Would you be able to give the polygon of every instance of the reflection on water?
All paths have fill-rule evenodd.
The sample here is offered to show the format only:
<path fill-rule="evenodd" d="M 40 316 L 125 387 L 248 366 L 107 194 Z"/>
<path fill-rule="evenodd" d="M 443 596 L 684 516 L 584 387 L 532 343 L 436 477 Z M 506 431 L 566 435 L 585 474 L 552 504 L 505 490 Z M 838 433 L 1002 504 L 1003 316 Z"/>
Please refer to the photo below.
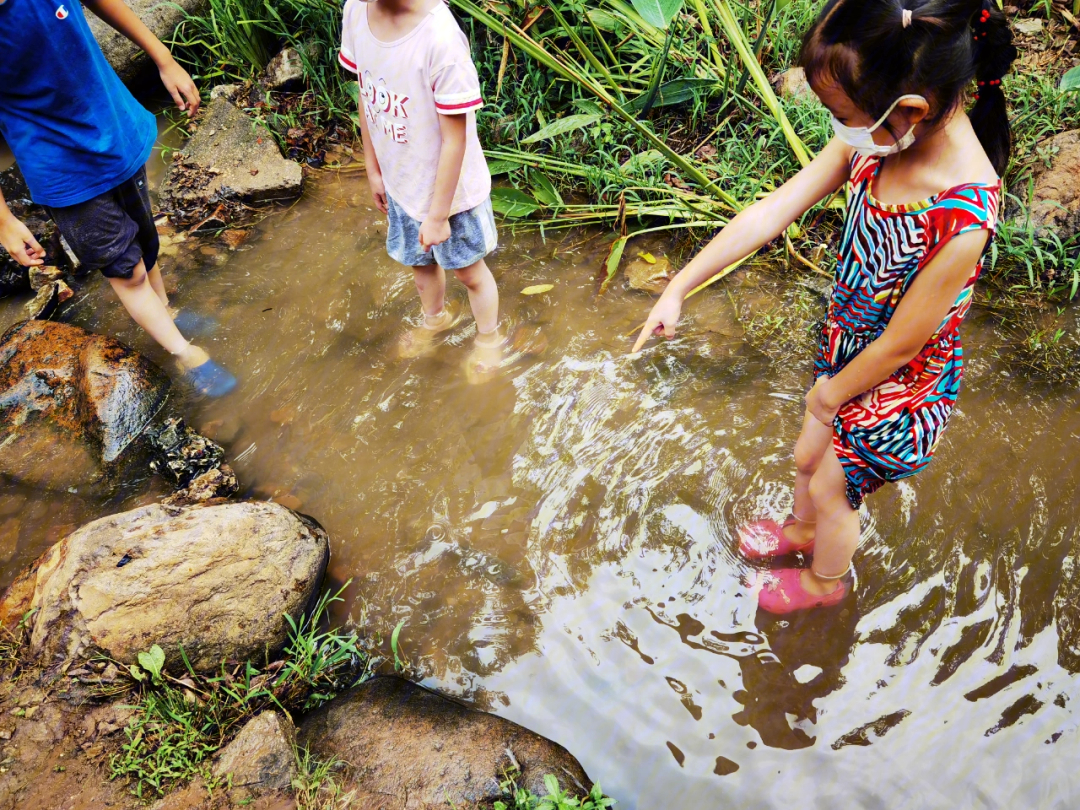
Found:
<path fill-rule="evenodd" d="M 217 314 L 222 328 L 205 346 L 241 377 L 241 389 L 222 403 L 174 402 L 194 426 L 224 442 L 251 497 L 274 498 L 317 517 L 331 533 L 333 580 L 353 579 L 343 613 L 386 630 L 406 618 L 403 643 L 434 685 L 468 696 L 567 745 L 623 807 L 781 807 L 797 801 L 812 807 L 1078 807 L 1076 698 L 1079 571 L 1076 566 L 1077 394 L 1018 381 L 990 359 L 994 332 L 976 318 L 966 331 L 972 360 L 955 422 L 927 473 L 873 496 L 859 553 L 857 594 L 832 610 L 781 619 L 757 614 L 754 570 L 737 556 L 733 528 L 742 520 L 784 513 L 791 498 L 792 458 L 810 357 L 780 363 L 760 353 L 744 335 L 746 301 L 783 299 L 787 287 L 752 270 L 695 301 L 682 337 L 630 359 L 627 334 L 648 310 L 647 297 L 616 289 L 595 303 L 593 273 L 607 250 L 602 238 L 504 237 L 493 262 L 509 323 L 544 335 L 499 380 L 480 387 L 467 384 L 462 368 L 473 327 L 461 326 L 429 357 L 399 362 L 394 347 L 420 310 L 409 278 L 381 250 L 385 226 L 368 207 L 362 177 L 345 174 L 322 179 L 303 202 L 263 223 L 240 249 L 185 244 L 164 259 L 177 304 Z M 19 567 L 80 521 L 154 498 L 157 485 L 143 481 L 104 504 L 0 488 L 0 555 L 5 585 Z M 116 335 L 164 364 L 165 358 L 130 322 L 99 278 L 83 283 L 71 320 Z M 551 293 L 527 298 L 520 289 L 554 282 Z M 14 317 L 18 303 L 3 303 L 0 323 Z M 465 307 L 464 290 L 451 282 L 451 294 Z"/>

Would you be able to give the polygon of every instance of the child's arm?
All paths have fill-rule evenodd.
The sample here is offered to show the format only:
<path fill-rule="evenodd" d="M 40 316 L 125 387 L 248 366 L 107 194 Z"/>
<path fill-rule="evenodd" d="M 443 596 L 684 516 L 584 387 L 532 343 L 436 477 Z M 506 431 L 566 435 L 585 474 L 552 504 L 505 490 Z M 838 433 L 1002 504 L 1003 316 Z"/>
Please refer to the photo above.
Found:
<path fill-rule="evenodd" d="M 180 110 L 186 110 L 189 118 L 196 114 L 201 102 L 197 88 L 187 72 L 178 64 L 164 44 L 159 40 L 122 0 L 83 0 L 83 5 L 106 23 L 147 53 L 158 69 L 161 80 Z"/>
<path fill-rule="evenodd" d="M 371 142 L 364 106 L 362 100 L 359 107 L 359 117 L 361 128 L 365 170 L 374 201 L 378 210 L 385 214 L 389 213 L 388 208 L 384 182 L 382 177 L 381 168 L 374 148 Z"/>
<path fill-rule="evenodd" d="M 813 205 L 841 186 L 849 177 L 851 148 L 834 138 L 811 163 L 774 192 L 737 214 L 720 233 L 675 276 L 653 308 L 632 350 L 637 353 L 653 333 L 673 337 L 685 296 L 692 290 L 728 266 L 748 255 L 778 236 L 793 222 Z"/>
<path fill-rule="evenodd" d="M 1 190 L 0 192 L 0 243 L 19 264 L 26 267 L 43 265 L 46 253 L 23 222 L 16 218 L 7 205 Z"/>
<path fill-rule="evenodd" d="M 449 239 L 451 231 L 448 219 L 460 176 L 466 148 L 466 130 L 467 116 L 463 114 L 444 115 L 440 113 L 438 117 L 442 142 L 433 195 L 428 214 L 421 226 L 419 237 L 421 245 L 425 251 Z"/>
<path fill-rule="evenodd" d="M 835 377 L 821 377 L 806 397 L 807 407 L 816 419 L 831 426 L 838 411 L 843 404 L 876 386 L 915 357 L 939 328 L 963 289 L 980 257 L 989 237 L 986 230 L 978 230 L 959 235 L 949 241 L 925 268 L 921 269 L 898 305 L 885 331 L 864 349 Z"/>

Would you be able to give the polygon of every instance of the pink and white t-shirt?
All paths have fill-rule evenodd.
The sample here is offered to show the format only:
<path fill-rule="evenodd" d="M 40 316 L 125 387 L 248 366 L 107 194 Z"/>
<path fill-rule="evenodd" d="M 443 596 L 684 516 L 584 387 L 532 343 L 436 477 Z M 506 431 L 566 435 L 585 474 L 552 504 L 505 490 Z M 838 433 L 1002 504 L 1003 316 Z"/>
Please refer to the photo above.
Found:
<path fill-rule="evenodd" d="M 365 115 L 370 137 L 381 168 L 387 192 L 412 218 L 421 221 L 426 217 L 432 200 L 441 146 L 441 136 L 438 115 L 467 114 L 466 147 L 460 178 L 450 213 L 459 213 L 481 205 L 490 194 L 491 178 L 477 135 L 475 111 L 483 105 L 477 72 L 471 58 L 468 41 L 445 3 L 440 1 L 412 31 L 392 43 L 376 39 L 368 25 L 367 4 L 358 0 L 348 0 L 344 10 L 342 45 L 339 57 L 341 65 L 358 76 L 361 115 Z"/>

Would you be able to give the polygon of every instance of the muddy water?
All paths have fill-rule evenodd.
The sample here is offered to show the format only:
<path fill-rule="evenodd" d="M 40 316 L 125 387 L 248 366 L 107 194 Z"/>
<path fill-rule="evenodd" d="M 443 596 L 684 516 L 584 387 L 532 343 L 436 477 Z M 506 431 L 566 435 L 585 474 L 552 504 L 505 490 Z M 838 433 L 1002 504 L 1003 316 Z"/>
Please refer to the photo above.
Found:
<path fill-rule="evenodd" d="M 596 303 L 592 273 L 605 249 L 600 239 L 504 235 L 493 264 L 522 354 L 498 379 L 470 386 L 461 368 L 472 336 L 467 320 L 429 357 L 401 362 L 395 346 L 419 310 L 410 279 L 381 252 L 384 229 L 358 174 L 323 177 L 300 204 L 263 222 L 240 248 L 181 244 L 163 259 L 176 304 L 217 315 L 221 328 L 204 345 L 242 378 L 238 393 L 219 403 L 175 399 L 173 407 L 226 445 L 250 497 L 273 497 L 318 517 L 333 537 L 332 580 L 352 580 L 341 615 L 387 631 L 404 618 L 403 645 L 431 684 L 461 694 L 564 743 L 624 807 L 816 807 L 1077 807 L 1079 803 L 1077 708 L 1080 703 L 1076 492 L 1080 419 L 1077 392 L 1033 386 L 996 363 L 994 329 L 976 314 L 967 330 L 970 362 L 959 411 L 935 462 L 923 476 L 872 497 L 857 562 L 858 593 L 838 610 L 779 621 L 755 612 L 754 570 L 735 555 L 734 527 L 743 520 L 786 512 L 793 480 L 791 459 L 809 358 L 772 351 L 753 312 L 789 302 L 822 306 L 818 294 L 754 270 L 691 303 L 683 336 L 630 359 L 626 335 L 648 310 L 646 296 L 617 288 Z M 140 480 L 106 503 L 0 488 L 0 585 L 73 524 L 153 499 L 160 485 Z M 100 278 L 81 285 L 70 321 L 116 335 L 164 364 L 166 358 L 131 324 Z M 15 318 L 17 303 L 0 303 L 0 324 Z M 523 296 L 523 287 L 553 282 L 545 295 Z M 452 305 L 465 307 L 463 289 L 451 284 Z"/>

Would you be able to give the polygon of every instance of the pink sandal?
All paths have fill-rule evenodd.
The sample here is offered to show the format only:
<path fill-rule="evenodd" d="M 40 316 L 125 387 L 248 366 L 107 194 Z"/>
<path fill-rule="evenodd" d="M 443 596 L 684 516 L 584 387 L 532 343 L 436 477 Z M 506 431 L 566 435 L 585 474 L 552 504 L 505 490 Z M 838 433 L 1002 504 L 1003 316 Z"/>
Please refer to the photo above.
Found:
<path fill-rule="evenodd" d="M 838 587 L 831 593 L 821 596 L 808 593 L 801 584 L 800 576 L 803 569 L 779 569 L 767 572 L 763 576 L 763 587 L 759 595 L 759 608 L 773 614 L 786 614 L 802 610 L 833 606 L 840 603 L 847 593 L 847 587 L 842 580 L 850 570 L 850 564 L 848 569 L 838 576 L 829 576 L 815 575 L 822 579 L 838 581 Z"/>
<path fill-rule="evenodd" d="M 757 560 L 788 555 L 798 552 L 813 554 L 814 540 L 804 545 L 794 545 L 783 533 L 783 529 L 798 522 L 810 523 L 799 518 L 792 514 L 782 525 L 771 519 L 761 520 L 739 527 L 739 550 L 744 557 L 751 560 Z"/>

